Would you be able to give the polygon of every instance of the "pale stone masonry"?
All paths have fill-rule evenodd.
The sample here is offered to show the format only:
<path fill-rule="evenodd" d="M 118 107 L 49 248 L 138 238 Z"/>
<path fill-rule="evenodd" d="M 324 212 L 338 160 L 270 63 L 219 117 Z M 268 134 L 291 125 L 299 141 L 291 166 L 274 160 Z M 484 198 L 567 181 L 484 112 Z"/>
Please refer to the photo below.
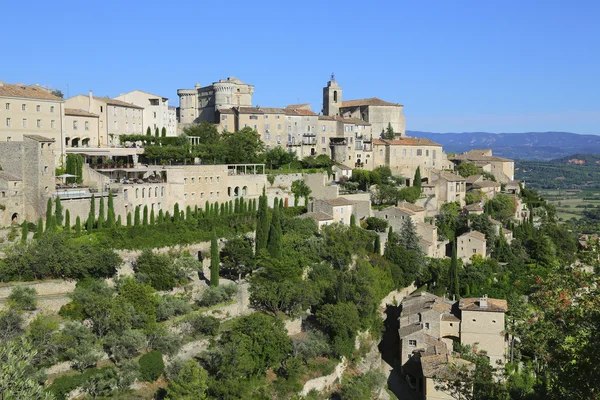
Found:
<path fill-rule="evenodd" d="M 64 152 L 63 132 L 64 120 L 64 100 L 54 95 L 47 89 L 37 85 L 8 84 L 0 81 L 0 141 L 5 142 L 15 141 L 22 142 L 24 135 L 42 135 L 55 141 L 57 145 L 55 155 L 58 162 L 60 154 Z"/>
<path fill-rule="evenodd" d="M 99 116 L 95 114 L 83 110 L 67 108 L 65 110 L 65 119 L 64 144 L 66 148 L 78 148 L 99 147 Z"/>
<path fill-rule="evenodd" d="M 338 198 L 325 200 L 316 200 L 309 204 L 309 211 L 314 214 L 310 214 L 318 223 L 319 221 L 318 217 L 324 214 L 333 218 L 329 221 L 333 223 L 340 223 L 345 225 L 349 225 L 353 211 L 353 202 L 350 201 L 342 197 Z"/>
<path fill-rule="evenodd" d="M 169 105 L 168 98 L 139 90 L 135 90 L 115 97 L 114 99 L 133 104 L 143 108 L 143 130 L 145 133 L 149 126 L 153 136 L 157 127 L 161 135 L 164 126 L 167 136 L 176 136 L 177 127 L 176 120 L 173 120 L 173 109 L 171 112 Z"/>
<path fill-rule="evenodd" d="M 421 292 L 406 297 L 402 302 L 402 308 L 399 320 L 400 358 L 403 373 L 422 399 L 450 399 L 450 395 L 436 389 L 434 379 L 451 379 L 447 363 L 466 363 L 452 356 L 454 343 L 476 346 L 478 350 L 485 352 L 493 366 L 502 365 L 505 361 L 507 346 L 504 317 L 509 308 L 506 300 L 490 299 L 485 296 L 478 298 L 464 298 L 457 302 L 442 298 L 426 292 Z"/>
<path fill-rule="evenodd" d="M 473 163 L 484 171 L 494 175 L 498 182 L 506 184 L 514 180 L 514 161 L 509 159 L 493 156 L 492 151 L 488 149 L 486 150 L 473 150 L 450 157 L 451 161 L 458 165 L 465 162 Z"/>
<path fill-rule="evenodd" d="M 461 206 L 465 206 L 466 186 L 466 179 L 453 173 L 447 171 L 431 170 L 430 173 L 430 182 L 435 185 L 438 204 L 449 202 L 457 202 Z"/>
<path fill-rule="evenodd" d="M 472 257 L 476 254 L 484 258 L 487 257 L 487 251 L 486 246 L 487 242 L 484 234 L 476 231 L 470 231 L 457 237 L 457 257 L 461 259 L 464 264 L 470 263 Z"/>

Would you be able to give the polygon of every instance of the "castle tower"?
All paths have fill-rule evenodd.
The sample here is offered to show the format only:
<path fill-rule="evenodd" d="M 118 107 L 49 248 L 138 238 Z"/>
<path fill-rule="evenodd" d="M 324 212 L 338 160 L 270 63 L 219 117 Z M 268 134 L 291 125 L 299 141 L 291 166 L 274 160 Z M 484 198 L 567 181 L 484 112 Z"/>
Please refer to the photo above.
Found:
<path fill-rule="evenodd" d="M 323 88 L 323 115 L 330 116 L 339 116 L 339 108 L 342 102 L 342 89 L 335 80 L 334 74 L 332 73 L 330 82 L 328 80 L 327 86 Z"/>

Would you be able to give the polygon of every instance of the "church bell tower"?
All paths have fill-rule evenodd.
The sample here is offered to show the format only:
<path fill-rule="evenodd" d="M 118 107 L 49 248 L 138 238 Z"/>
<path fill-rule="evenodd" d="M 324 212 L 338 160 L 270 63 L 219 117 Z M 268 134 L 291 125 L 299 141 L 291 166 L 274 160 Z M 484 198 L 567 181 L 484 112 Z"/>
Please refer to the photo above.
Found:
<path fill-rule="evenodd" d="M 327 86 L 323 88 L 323 115 L 330 116 L 339 116 L 339 108 L 342 102 L 342 89 L 335 80 L 334 74 L 332 73 L 330 81 L 328 81 Z"/>

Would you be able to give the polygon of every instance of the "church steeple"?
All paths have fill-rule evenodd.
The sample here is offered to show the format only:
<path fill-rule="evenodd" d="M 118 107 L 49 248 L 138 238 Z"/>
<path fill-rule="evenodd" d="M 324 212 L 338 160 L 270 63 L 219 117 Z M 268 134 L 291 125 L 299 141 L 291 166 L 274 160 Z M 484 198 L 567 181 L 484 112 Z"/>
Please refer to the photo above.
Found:
<path fill-rule="evenodd" d="M 342 88 L 336 83 L 335 76 L 332 72 L 331 78 L 328 82 L 326 87 L 323 88 L 323 115 L 332 116 L 339 116 L 339 108 L 342 102 Z"/>

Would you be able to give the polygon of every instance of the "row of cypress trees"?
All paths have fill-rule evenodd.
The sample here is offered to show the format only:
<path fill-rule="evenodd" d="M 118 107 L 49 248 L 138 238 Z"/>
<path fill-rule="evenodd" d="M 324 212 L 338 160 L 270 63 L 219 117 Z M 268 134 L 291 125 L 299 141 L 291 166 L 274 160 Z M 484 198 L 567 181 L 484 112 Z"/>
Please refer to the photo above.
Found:
<path fill-rule="evenodd" d="M 264 187 L 263 192 L 259 199 L 259 207 L 257 213 L 257 222 L 255 244 L 255 251 L 257 255 L 262 249 L 266 249 L 273 258 L 277 259 L 281 258 L 282 252 L 282 238 L 281 215 L 284 205 L 283 199 L 275 198 L 272 216 L 269 215 L 268 200 Z"/>

